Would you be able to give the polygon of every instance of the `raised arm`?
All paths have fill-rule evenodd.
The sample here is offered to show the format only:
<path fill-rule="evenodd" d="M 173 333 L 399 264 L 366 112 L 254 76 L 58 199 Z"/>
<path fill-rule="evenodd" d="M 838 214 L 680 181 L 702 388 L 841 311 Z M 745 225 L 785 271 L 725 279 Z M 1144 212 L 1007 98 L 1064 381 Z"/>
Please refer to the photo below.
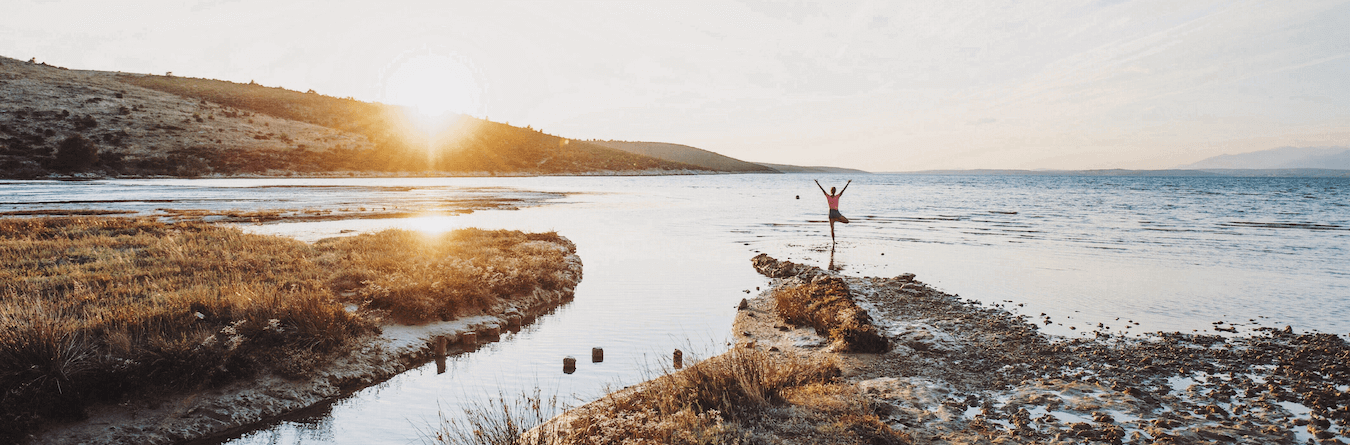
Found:
<path fill-rule="evenodd" d="M 841 196 L 847 188 L 850 183 L 851 185 L 851 180 L 848 180 L 848 181 L 844 187 L 839 191 L 838 195 Z"/>
<path fill-rule="evenodd" d="M 825 194 L 826 196 L 830 196 L 828 192 L 819 184 L 818 180 L 813 180 L 820 189 L 824 195 Z"/>

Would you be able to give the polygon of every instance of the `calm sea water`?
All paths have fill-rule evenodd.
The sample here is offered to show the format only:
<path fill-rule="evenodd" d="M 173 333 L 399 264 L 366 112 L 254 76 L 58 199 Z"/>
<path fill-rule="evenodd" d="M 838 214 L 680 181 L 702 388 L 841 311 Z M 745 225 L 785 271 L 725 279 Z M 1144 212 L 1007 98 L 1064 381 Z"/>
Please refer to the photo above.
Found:
<path fill-rule="evenodd" d="M 1242 327 L 1271 326 L 1347 334 L 1350 322 L 1350 180 L 1317 178 L 1101 177 L 864 175 L 860 176 L 732 175 L 679 177 L 619 177 L 156 180 L 71 182 L 0 182 L 0 212 L 58 208 L 127 209 L 154 215 L 157 209 L 338 209 L 362 206 L 434 209 L 467 199 L 510 198 L 520 210 L 488 210 L 460 216 L 280 223 L 241 226 L 248 231 L 310 239 L 395 227 L 434 231 L 466 227 L 555 230 L 576 242 L 586 270 L 573 301 L 519 333 L 454 360 L 444 375 L 429 365 L 324 407 L 234 438 L 229 443 L 409 443 L 438 418 L 486 396 L 538 387 L 577 404 L 646 378 L 655 361 L 677 347 L 706 356 L 723 350 L 738 300 L 767 282 L 751 270 L 748 259 L 759 252 L 823 266 L 832 263 L 850 275 L 889 276 L 910 272 L 941 289 L 987 303 L 1000 303 L 1033 317 L 1045 312 L 1055 323 L 1044 328 L 1054 334 L 1077 335 L 1101 323 L 1122 334 L 1150 331 L 1210 331 L 1218 320 Z M 812 178 L 829 187 L 854 179 L 841 203 L 852 224 L 837 226 L 838 242 L 832 252 L 823 199 Z M 583 358 L 576 374 L 561 374 L 562 356 Z M 605 363 L 586 363 L 590 347 L 605 347 Z"/>

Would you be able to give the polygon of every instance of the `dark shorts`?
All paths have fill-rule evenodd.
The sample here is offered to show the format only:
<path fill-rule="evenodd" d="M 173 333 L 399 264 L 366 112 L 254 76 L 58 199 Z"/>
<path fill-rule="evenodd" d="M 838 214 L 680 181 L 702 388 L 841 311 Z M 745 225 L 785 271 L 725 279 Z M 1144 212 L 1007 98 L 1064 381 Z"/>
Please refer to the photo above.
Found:
<path fill-rule="evenodd" d="M 829 218 L 832 220 L 837 220 L 848 221 L 837 209 L 830 209 L 829 214 Z"/>

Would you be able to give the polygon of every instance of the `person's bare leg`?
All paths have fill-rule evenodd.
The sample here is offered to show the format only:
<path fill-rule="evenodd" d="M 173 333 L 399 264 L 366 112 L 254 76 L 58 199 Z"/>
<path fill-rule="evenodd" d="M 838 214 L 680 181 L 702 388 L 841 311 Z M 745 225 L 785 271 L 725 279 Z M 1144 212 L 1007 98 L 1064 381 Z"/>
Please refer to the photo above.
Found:
<path fill-rule="evenodd" d="M 834 225 L 835 221 L 832 219 L 829 221 L 830 225 L 831 234 L 832 242 L 836 241 L 835 240 L 835 229 Z"/>

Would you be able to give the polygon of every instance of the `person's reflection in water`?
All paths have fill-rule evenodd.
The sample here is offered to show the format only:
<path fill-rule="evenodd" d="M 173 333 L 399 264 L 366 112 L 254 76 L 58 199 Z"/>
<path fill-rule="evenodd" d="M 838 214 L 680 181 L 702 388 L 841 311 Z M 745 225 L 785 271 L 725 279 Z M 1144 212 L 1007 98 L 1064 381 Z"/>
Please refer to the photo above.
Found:
<path fill-rule="evenodd" d="M 835 245 L 836 244 L 832 243 L 830 251 L 830 258 L 829 263 L 827 267 L 828 270 L 837 272 L 843 270 L 845 264 L 839 263 L 841 264 L 836 265 L 835 258 Z"/>

